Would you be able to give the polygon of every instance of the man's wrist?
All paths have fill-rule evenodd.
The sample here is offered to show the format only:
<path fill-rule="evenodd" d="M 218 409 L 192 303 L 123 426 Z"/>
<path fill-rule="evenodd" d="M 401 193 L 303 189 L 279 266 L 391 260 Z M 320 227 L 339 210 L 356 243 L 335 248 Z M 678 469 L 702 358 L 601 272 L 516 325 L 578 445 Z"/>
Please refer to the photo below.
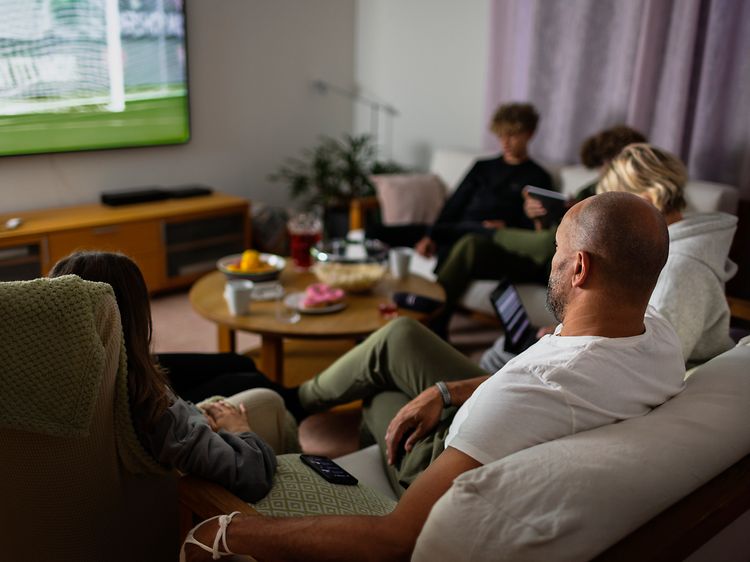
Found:
<path fill-rule="evenodd" d="M 446 408 L 450 407 L 452 405 L 452 401 L 450 392 L 445 382 L 440 381 L 435 384 L 440 394 L 443 403 L 443 407 Z"/>

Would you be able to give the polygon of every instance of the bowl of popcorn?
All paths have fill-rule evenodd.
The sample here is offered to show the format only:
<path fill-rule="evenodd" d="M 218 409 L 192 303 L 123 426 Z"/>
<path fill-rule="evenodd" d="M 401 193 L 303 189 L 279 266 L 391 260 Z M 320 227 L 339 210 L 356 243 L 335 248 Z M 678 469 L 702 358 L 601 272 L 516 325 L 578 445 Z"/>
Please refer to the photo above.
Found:
<path fill-rule="evenodd" d="M 217 261 L 217 268 L 221 271 L 230 279 L 243 279 L 258 282 L 276 280 L 286 265 L 286 261 L 283 257 L 273 254 L 261 253 L 254 250 L 245 250 L 243 253 L 226 256 Z"/>
<path fill-rule="evenodd" d="M 352 293 L 365 292 L 373 288 L 383 277 L 387 269 L 388 246 L 376 240 L 350 241 L 342 239 L 336 239 L 317 244 L 311 251 L 313 257 L 315 261 L 312 270 L 319 280 L 329 286 L 341 289 Z"/>

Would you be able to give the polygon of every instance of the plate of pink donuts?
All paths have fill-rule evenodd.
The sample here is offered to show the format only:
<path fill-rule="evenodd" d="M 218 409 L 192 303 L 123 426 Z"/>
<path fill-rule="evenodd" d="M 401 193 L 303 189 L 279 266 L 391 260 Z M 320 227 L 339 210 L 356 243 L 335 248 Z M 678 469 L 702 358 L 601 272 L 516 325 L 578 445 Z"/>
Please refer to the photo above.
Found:
<path fill-rule="evenodd" d="M 288 307 L 297 310 L 301 313 L 312 314 L 325 314 L 340 311 L 346 307 L 345 294 L 341 289 L 334 288 L 322 283 L 316 283 L 307 287 L 305 291 L 292 293 L 286 296 L 283 303 Z"/>

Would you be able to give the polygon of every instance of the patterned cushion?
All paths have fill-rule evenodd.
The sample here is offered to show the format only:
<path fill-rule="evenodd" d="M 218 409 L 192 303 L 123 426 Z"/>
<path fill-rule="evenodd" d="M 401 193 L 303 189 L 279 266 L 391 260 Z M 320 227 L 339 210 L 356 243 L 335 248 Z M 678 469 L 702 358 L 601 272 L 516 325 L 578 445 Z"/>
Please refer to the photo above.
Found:
<path fill-rule="evenodd" d="M 297 454 L 278 455 L 278 467 L 273 486 L 269 494 L 259 502 L 251 505 L 263 515 L 281 517 L 311 515 L 385 515 L 393 510 L 396 503 L 379 492 L 361 484 L 350 486 L 332 484 L 326 481 L 306 465 L 301 462 Z"/>

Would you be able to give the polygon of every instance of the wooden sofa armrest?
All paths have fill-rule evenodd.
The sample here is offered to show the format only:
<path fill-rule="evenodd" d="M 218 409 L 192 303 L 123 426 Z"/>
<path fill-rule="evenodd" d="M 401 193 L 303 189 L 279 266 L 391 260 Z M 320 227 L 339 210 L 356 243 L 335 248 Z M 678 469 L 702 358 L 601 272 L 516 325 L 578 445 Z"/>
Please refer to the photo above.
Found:
<path fill-rule="evenodd" d="M 355 198 L 351 200 L 349 210 L 349 226 L 350 230 L 359 230 L 365 228 L 365 213 L 369 210 L 378 208 L 379 204 L 376 196 L 369 196 L 367 197 Z"/>
<path fill-rule="evenodd" d="M 750 301 L 734 297 L 727 297 L 727 299 L 732 317 L 748 321 L 750 321 Z"/>
<path fill-rule="evenodd" d="M 669 508 L 611 547 L 595 558 L 595 562 L 636 561 L 682 561 L 732 522 L 750 509 L 750 455 L 748 455 L 704 485 Z"/>
<path fill-rule="evenodd" d="M 194 476 L 186 475 L 178 478 L 179 517 L 180 521 L 180 544 L 184 540 L 190 529 L 202 520 L 219 515 L 238 511 L 243 514 L 252 515 L 260 515 L 251 506 L 218 484 Z"/>

